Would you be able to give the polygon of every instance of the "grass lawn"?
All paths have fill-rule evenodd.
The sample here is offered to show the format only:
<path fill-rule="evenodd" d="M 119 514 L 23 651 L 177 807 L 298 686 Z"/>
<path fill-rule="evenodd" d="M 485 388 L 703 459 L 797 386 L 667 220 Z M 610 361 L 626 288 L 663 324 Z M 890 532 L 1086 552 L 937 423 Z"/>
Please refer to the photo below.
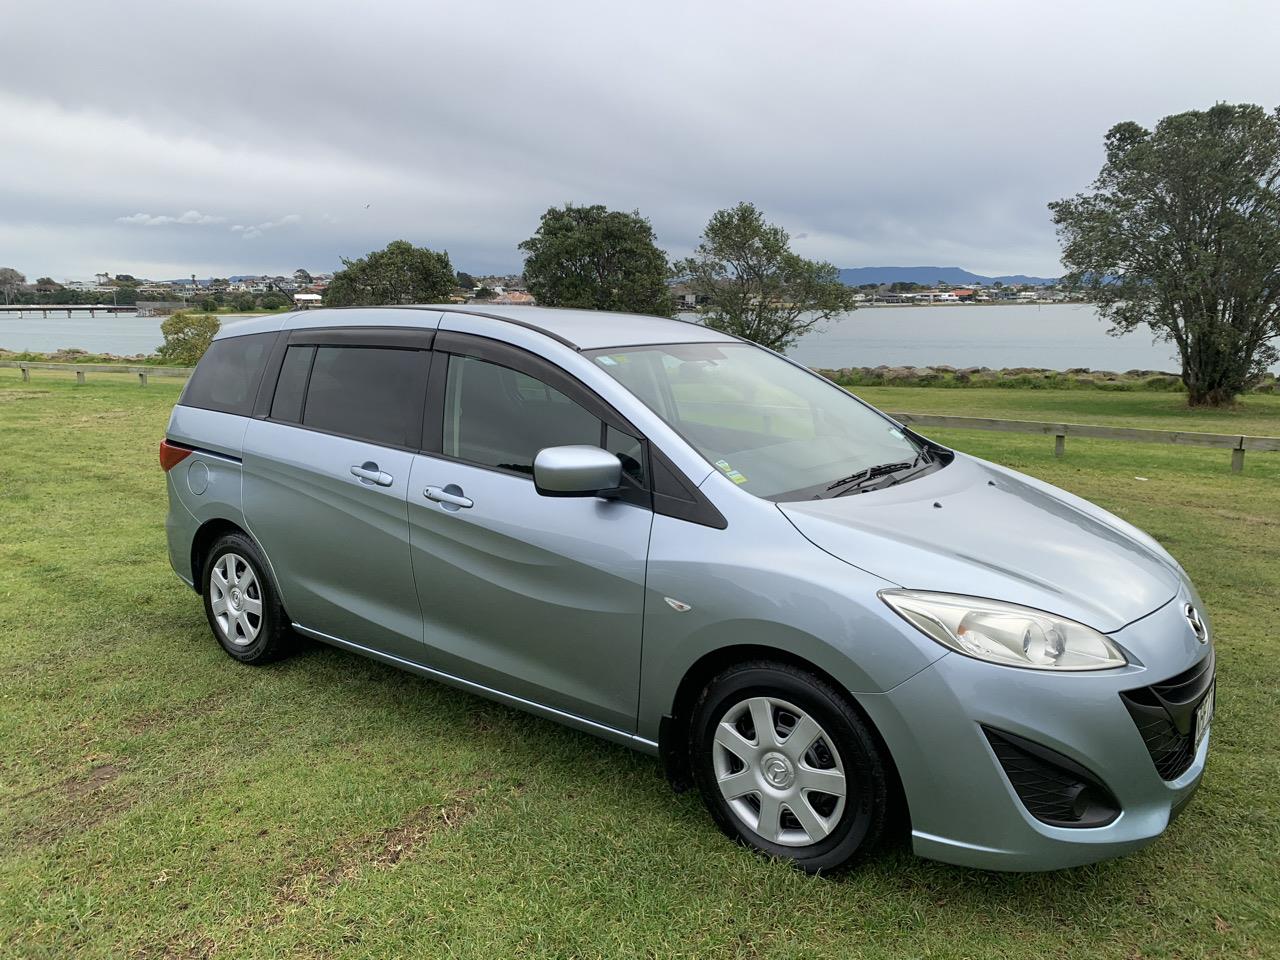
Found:
<path fill-rule="evenodd" d="M 926 862 L 898 849 L 839 879 L 813 879 L 734 847 L 715 830 L 695 795 L 672 796 L 652 759 L 339 651 L 317 646 L 267 669 L 242 668 L 223 654 L 210 635 L 197 598 L 170 573 L 164 547 L 165 493 L 155 449 L 179 385 L 99 376 L 78 388 L 70 378 L 0 369 L 0 957 L 505 957 L 518 955 L 697 957 L 1259 957 L 1280 955 L 1280 651 L 1275 638 L 1280 592 L 1280 454 L 1250 454 L 1244 475 L 1229 474 L 1227 451 L 1072 440 L 1060 462 L 1046 437 L 938 432 L 938 439 L 1044 478 L 1103 504 L 1162 539 L 1197 581 L 1217 623 L 1219 710 L 1206 782 L 1187 812 L 1158 843 L 1127 859 L 1050 875 L 997 875 Z M 1231 414 L 1185 414 L 1175 394 L 871 388 L 857 391 L 887 409 L 1280 435 L 1280 397 L 1253 397 Z"/>

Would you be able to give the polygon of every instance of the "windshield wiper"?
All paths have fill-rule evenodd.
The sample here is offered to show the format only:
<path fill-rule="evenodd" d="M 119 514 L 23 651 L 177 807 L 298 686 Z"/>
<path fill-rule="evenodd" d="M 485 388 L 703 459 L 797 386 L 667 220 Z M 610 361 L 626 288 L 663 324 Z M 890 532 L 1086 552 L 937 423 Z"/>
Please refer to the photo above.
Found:
<path fill-rule="evenodd" d="M 922 449 L 913 461 L 876 465 L 836 481 L 827 487 L 828 491 L 841 487 L 846 487 L 834 496 L 839 496 L 856 491 L 873 481 L 906 471 L 912 471 L 893 478 L 887 485 L 893 485 L 919 473 L 932 466 L 933 460 L 927 449 Z"/>
<path fill-rule="evenodd" d="M 829 491 L 841 487 L 855 485 L 849 489 L 855 489 L 865 483 L 903 470 L 911 469 L 915 464 L 914 462 L 899 462 L 872 466 L 843 478 L 836 480 L 825 489 Z"/>

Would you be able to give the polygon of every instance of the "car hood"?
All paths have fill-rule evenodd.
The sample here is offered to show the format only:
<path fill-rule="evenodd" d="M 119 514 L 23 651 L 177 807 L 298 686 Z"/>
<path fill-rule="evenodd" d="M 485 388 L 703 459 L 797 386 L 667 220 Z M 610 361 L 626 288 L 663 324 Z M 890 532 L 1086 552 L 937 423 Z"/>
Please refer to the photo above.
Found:
<path fill-rule="evenodd" d="M 803 535 L 822 550 L 904 588 L 947 592 L 1014 602 L 1067 617 L 1104 632 L 1113 632 L 1168 602 L 1180 589 L 1180 577 L 1156 543 L 1118 518 L 1061 490 L 958 453 L 950 464 L 923 477 L 877 491 L 822 500 L 779 503 L 780 510 Z"/>

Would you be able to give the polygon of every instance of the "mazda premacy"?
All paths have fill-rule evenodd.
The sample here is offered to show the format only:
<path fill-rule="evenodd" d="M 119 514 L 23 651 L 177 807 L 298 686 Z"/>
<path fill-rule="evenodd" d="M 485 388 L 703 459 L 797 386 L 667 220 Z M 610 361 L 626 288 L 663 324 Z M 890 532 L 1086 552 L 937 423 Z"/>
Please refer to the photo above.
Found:
<path fill-rule="evenodd" d="M 1005 870 L 1049 870 L 1128 853 L 1153 841 L 1193 796 L 1205 766 L 1215 694 L 1214 650 L 1206 611 L 1181 566 L 1150 537 L 1108 512 L 1052 486 L 929 440 L 785 357 L 694 323 L 640 316 L 537 308 L 437 306 L 313 311 L 237 322 L 221 331 L 187 383 L 160 449 L 170 500 L 167 528 L 171 566 L 201 597 L 214 637 L 235 660 L 264 664 L 301 636 L 355 652 L 658 756 L 673 787 L 698 789 L 715 823 L 733 839 L 811 871 L 832 871 L 868 854 L 893 823 L 907 824 L 917 854 L 962 865 Z"/>

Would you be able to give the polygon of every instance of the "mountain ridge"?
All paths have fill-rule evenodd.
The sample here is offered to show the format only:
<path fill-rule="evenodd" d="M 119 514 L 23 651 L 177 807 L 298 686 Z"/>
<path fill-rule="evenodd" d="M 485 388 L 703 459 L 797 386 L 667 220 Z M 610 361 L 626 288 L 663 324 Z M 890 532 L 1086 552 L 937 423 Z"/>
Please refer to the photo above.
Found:
<path fill-rule="evenodd" d="M 1017 275 L 983 276 L 958 267 L 920 266 L 873 266 L 873 267 L 839 268 L 839 279 L 847 285 L 856 286 L 869 283 L 886 284 L 897 282 L 912 282 L 927 285 L 943 282 L 953 285 L 976 284 L 991 285 L 998 281 L 1007 284 L 1022 284 L 1042 286 L 1057 283 L 1056 278 L 1051 278 Z"/>

